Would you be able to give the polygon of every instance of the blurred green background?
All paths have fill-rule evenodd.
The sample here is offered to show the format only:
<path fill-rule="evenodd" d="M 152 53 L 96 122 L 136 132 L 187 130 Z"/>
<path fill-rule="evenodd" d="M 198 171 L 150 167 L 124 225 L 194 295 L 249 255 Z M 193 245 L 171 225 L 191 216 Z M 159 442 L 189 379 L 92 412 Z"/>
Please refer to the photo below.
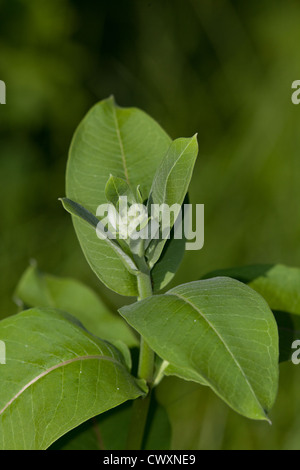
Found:
<path fill-rule="evenodd" d="M 0 318 L 16 312 L 12 298 L 15 285 L 31 258 L 36 259 L 40 268 L 57 275 L 72 275 L 97 289 L 108 303 L 121 306 L 125 299 L 110 292 L 99 283 L 84 260 L 68 216 L 56 199 L 64 194 L 64 174 L 69 144 L 75 128 L 86 112 L 96 102 L 113 93 L 119 105 L 140 107 L 160 122 L 172 137 L 199 135 L 200 152 L 190 191 L 191 203 L 205 203 L 205 247 L 200 252 L 188 252 L 173 284 L 196 279 L 212 269 L 255 263 L 283 263 L 300 267 L 300 131 L 300 108 L 291 103 L 291 83 L 300 77 L 300 3 L 295 0 L 254 0 L 247 2 L 232 0 L 111 0 L 107 1 L 77 0 L 0 0 L 0 78 L 7 84 L 7 104 L 0 106 L 0 179 L 1 210 L 0 227 Z M 282 364 L 279 396 L 271 416 L 274 425 L 251 422 L 233 413 L 209 391 L 197 388 L 197 405 L 188 414 L 179 399 L 177 412 L 183 421 L 181 441 L 179 435 L 176 446 L 184 445 L 191 420 L 200 417 L 193 425 L 193 448 L 300 449 L 300 404 L 297 396 L 300 385 L 300 367 Z"/>

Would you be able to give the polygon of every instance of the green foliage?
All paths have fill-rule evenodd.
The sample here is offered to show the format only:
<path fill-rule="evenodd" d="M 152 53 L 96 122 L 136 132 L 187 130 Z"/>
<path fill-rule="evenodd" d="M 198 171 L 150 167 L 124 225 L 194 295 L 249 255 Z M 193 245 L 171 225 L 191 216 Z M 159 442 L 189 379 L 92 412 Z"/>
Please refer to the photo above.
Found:
<path fill-rule="evenodd" d="M 299 2 L 221 1 L 216 9 L 209 2 L 183 1 L 161 2 L 120 2 L 117 10 L 112 2 L 73 2 L 69 0 L 1 0 L 1 76 L 9 86 L 9 106 L 0 107 L 1 129 L 0 187 L 4 203 L 1 207 L 0 256 L 0 318 L 16 312 L 11 296 L 30 257 L 34 256 L 45 270 L 64 276 L 73 275 L 90 286 L 115 310 L 125 301 L 97 281 L 81 253 L 68 218 L 57 206 L 57 197 L 64 194 L 64 170 L 67 148 L 73 129 L 94 101 L 113 92 L 124 105 L 137 104 L 157 119 L 174 136 L 199 133 L 201 163 L 196 165 L 190 189 L 191 201 L 205 203 L 205 248 L 198 252 L 187 252 L 179 270 L 172 266 L 171 277 L 176 273 L 172 286 L 198 278 L 212 269 L 261 262 L 300 266 L 299 171 L 299 106 L 291 106 L 289 89 L 291 80 L 299 75 Z M 280 365 L 280 385 L 279 396 L 271 416 L 273 427 L 247 420 L 230 411 L 207 387 L 181 381 L 184 385 L 197 385 L 199 405 L 193 412 L 182 414 L 184 399 L 173 406 L 178 424 L 176 436 L 171 443 L 179 448 L 195 448 L 299 449 L 300 415 L 299 401 L 300 369 L 289 363 Z M 294 334 L 299 337 L 299 331 L 286 331 L 288 335 L 287 353 Z M 281 319 L 290 318 L 295 326 L 298 317 L 282 312 Z M 165 387 L 171 394 L 175 386 L 174 382 L 167 382 Z M 188 432 L 188 423 L 195 423 L 195 432 Z M 160 289 L 157 276 L 153 286 L 157 293 Z M 180 440 L 179 428 L 185 423 Z M 159 263 L 152 270 L 158 271 Z M 162 269 L 161 279 L 166 278 Z"/>
<path fill-rule="evenodd" d="M 110 344 L 91 335 L 78 323 L 57 310 L 35 308 L 2 321 L 0 325 L 0 336 L 5 341 L 7 349 L 7 365 L 1 371 L 0 423 L 1 449 L 44 449 L 65 433 L 90 418 L 131 399 L 137 398 L 145 393 L 145 386 L 132 377 L 120 352 Z"/>
<path fill-rule="evenodd" d="M 218 276 L 229 276 L 247 284 L 265 298 L 273 312 L 276 319 L 279 333 L 280 347 L 280 361 L 290 360 L 292 354 L 291 345 L 295 339 L 299 338 L 300 324 L 300 320 L 298 316 L 300 312 L 300 272 L 299 268 L 290 267 L 278 264 L 280 265 L 261 265 L 249 266 L 218 270 L 210 273 L 204 277 L 207 278 Z"/>
<path fill-rule="evenodd" d="M 276 270 L 265 267 L 244 268 L 241 273 L 231 271 L 225 276 L 182 284 L 164 293 L 160 292 L 177 271 L 183 254 L 185 240 L 176 240 L 174 234 L 176 222 L 186 198 L 198 152 L 197 137 L 183 138 L 172 141 L 161 127 L 145 113 L 135 108 L 119 108 L 111 97 L 95 105 L 78 127 L 72 142 L 67 168 L 67 197 L 61 199 L 63 206 L 71 215 L 82 250 L 94 273 L 115 293 L 138 297 L 138 301 L 118 309 L 123 319 L 114 315 L 99 296 L 79 282 L 40 273 L 35 266 L 28 268 L 17 287 L 15 297 L 23 307 L 35 307 L 0 322 L 0 336 L 7 344 L 7 360 L 1 380 L 0 412 L 3 449 L 45 449 L 63 436 L 55 445 L 59 448 L 133 449 L 177 446 L 178 425 L 164 385 L 175 379 L 180 395 L 182 386 L 192 391 L 195 400 L 184 406 L 189 416 L 198 406 L 199 385 L 210 389 L 236 412 L 250 419 L 270 421 L 268 415 L 275 401 L 278 385 L 278 330 L 272 310 L 282 309 L 295 315 L 298 306 L 291 299 L 297 290 L 299 281 L 298 273 L 281 267 Z M 157 217 L 159 239 L 131 240 L 130 233 L 123 237 L 123 229 L 138 221 L 139 230 L 143 230 L 153 215 L 150 209 L 152 204 L 177 206 L 166 228 L 162 217 Z M 133 210 L 130 221 L 117 222 L 112 215 L 114 237 L 106 237 L 105 225 L 97 209 L 101 205 L 111 204 L 122 215 L 121 201 L 124 196 L 128 197 L 126 209 L 134 209 L 137 204 L 145 204 L 141 220 Z M 132 353 L 127 346 L 137 349 L 138 357 L 131 375 Z M 276 320 L 284 325 L 288 318 L 283 311 L 281 321 L 277 313 Z M 191 427 L 198 433 L 197 416 Z M 165 229 L 172 233 L 166 241 L 163 236 Z M 140 335 L 140 346 L 138 350 L 135 333 Z M 250 286 L 233 279 L 234 275 Z M 121 428 L 123 433 L 116 435 L 115 431 Z M 135 402 L 120 406 L 131 399 Z"/>
<path fill-rule="evenodd" d="M 277 391 L 278 371 L 278 338 L 275 320 L 268 306 L 262 298 L 249 288 L 237 281 L 226 278 L 216 278 L 215 280 L 197 281 L 177 287 L 160 296 L 155 296 L 120 309 L 122 316 L 142 335 L 157 354 L 170 364 L 171 368 L 166 370 L 166 374 L 174 374 L 186 380 L 191 380 L 208 385 L 235 410 L 249 418 L 258 419 L 266 419 L 266 414 L 273 405 Z"/>
<path fill-rule="evenodd" d="M 170 218 L 167 226 L 160 226 L 160 237 L 151 241 L 147 249 L 146 254 L 150 267 L 153 267 L 159 259 L 163 249 L 167 237 L 179 214 L 181 206 L 187 193 L 196 159 L 198 154 L 198 145 L 196 136 L 190 139 L 177 139 L 171 144 L 167 153 L 158 168 L 154 177 L 148 201 L 148 208 L 150 209 L 152 205 L 162 206 L 166 205 L 170 207 L 174 205 L 175 209 L 171 211 Z M 162 212 L 156 215 L 161 219 L 166 211 L 162 208 Z"/>
<path fill-rule="evenodd" d="M 275 265 L 262 276 L 252 280 L 250 284 L 251 287 L 262 295 L 267 301 L 273 310 L 280 310 L 300 315 L 300 294 L 299 290 L 300 284 L 300 269 L 296 268 L 288 267 L 281 265 Z"/>
<path fill-rule="evenodd" d="M 140 184 L 141 194 L 148 194 L 156 168 L 170 145 L 170 139 L 155 121 L 141 111 L 134 108 L 119 108 L 114 102 L 112 97 L 96 105 L 83 120 L 75 134 L 71 147 L 67 170 L 67 197 L 82 205 L 91 212 L 95 213 L 98 206 L 107 202 L 105 195 L 105 187 L 110 175 L 125 179 L 133 191 Z M 106 285 L 121 294 L 134 296 L 138 295 L 136 278 L 126 268 L 112 248 L 104 241 L 100 241 L 96 238 L 96 234 L 79 219 L 74 219 L 75 229 L 85 255 L 93 270 Z"/>
<path fill-rule="evenodd" d="M 101 338 L 111 341 L 122 341 L 129 347 L 133 347 L 139 345 L 135 335 L 122 319 L 111 311 L 94 291 L 80 282 L 70 278 L 59 278 L 42 272 L 35 266 L 29 266 L 20 280 L 15 292 L 15 298 L 18 304 L 22 308 L 27 307 L 46 307 L 58 309 L 69 313 L 75 317 L 93 334 Z"/>
<path fill-rule="evenodd" d="M 121 178 L 117 178 L 111 175 L 107 182 L 105 189 L 105 194 L 107 201 L 111 203 L 117 207 L 120 197 L 127 197 L 128 202 L 132 204 L 136 202 L 142 203 L 143 202 L 141 194 L 140 196 L 141 200 L 137 201 L 127 181 Z M 137 195 L 138 197 L 138 192 Z"/>

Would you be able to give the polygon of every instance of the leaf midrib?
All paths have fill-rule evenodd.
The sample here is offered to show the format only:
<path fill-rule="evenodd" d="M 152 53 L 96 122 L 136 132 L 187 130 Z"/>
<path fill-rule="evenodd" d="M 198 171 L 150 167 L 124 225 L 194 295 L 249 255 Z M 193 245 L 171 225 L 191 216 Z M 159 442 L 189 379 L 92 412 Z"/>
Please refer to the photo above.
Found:
<path fill-rule="evenodd" d="M 130 185 L 128 172 L 124 147 L 122 139 L 121 134 L 119 123 L 115 106 L 113 106 L 113 114 L 116 130 L 118 141 L 119 142 L 120 150 L 124 172 L 125 178 L 128 184 Z"/>
<path fill-rule="evenodd" d="M 166 197 L 167 187 L 170 176 L 174 168 L 182 157 L 185 152 L 192 142 L 192 140 L 190 140 L 180 154 L 176 160 L 173 164 L 168 173 L 166 179 L 166 183 L 164 187 L 163 202 L 161 203 L 165 203 Z"/>
<path fill-rule="evenodd" d="M 125 366 L 114 358 L 107 356 L 94 355 L 90 356 L 82 356 L 74 358 L 67 360 L 55 365 L 44 371 L 24 385 L 21 390 L 16 393 L 0 411 L 0 416 L 10 407 L 12 403 L 20 397 L 25 391 L 42 378 L 55 370 L 68 365 L 75 362 L 87 360 L 105 360 L 113 363 L 125 369 Z"/>

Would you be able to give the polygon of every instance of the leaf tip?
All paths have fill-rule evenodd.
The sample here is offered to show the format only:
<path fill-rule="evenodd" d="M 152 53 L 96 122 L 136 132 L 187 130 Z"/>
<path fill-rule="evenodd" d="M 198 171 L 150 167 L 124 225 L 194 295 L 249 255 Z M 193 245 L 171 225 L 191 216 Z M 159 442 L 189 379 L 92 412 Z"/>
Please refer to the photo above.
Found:
<path fill-rule="evenodd" d="M 198 132 L 197 132 L 192 136 L 192 140 L 196 142 L 196 143 L 198 147 Z"/>
<path fill-rule="evenodd" d="M 57 201 L 60 201 L 65 209 L 67 210 L 67 204 L 70 200 L 66 197 L 62 197 L 57 199 L 59 200 Z"/>
<path fill-rule="evenodd" d="M 272 426 L 272 422 L 268 415 L 266 411 L 264 411 L 265 419 L 270 426 Z"/>
<path fill-rule="evenodd" d="M 111 103 L 114 107 L 116 104 L 115 96 L 112 94 L 107 98 L 107 102 Z"/>

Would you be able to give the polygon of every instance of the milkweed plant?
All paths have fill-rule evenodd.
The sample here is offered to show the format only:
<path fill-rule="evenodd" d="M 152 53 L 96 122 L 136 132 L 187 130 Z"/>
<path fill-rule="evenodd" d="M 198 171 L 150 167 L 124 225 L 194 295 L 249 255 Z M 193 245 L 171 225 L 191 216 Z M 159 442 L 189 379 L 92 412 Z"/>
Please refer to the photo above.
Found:
<path fill-rule="evenodd" d="M 246 418 L 271 422 L 269 413 L 275 401 L 278 385 L 278 362 L 290 359 L 291 337 L 287 337 L 285 325 L 300 314 L 300 270 L 280 265 L 258 265 L 213 272 L 201 279 L 168 289 L 168 285 L 178 269 L 187 244 L 186 233 L 179 237 L 176 228 L 179 220 L 187 219 L 184 208 L 189 205 L 188 190 L 198 152 L 197 136 L 172 140 L 156 121 L 139 109 L 118 107 L 111 96 L 92 108 L 76 130 L 70 149 L 66 172 L 66 197 L 60 198 L 64 208 L 70 213 L 81 248 L 89 265 L 101 282 L 111 290 L 123 296 L 134 297 L 116 312 L 112 311 L 96 292 L 76 280 L 57 277 L 41 272 L 34 263 L 28 267 L 16 288 L 15 297 L 22 311 L 0 321 L 0 339 L 5 348 L 5 360 L 0 365 L 0 449 L 47 449 L 77 428 L 82 438 L 97 429 L 96 435 L 103 434 L 99 448 L 142 449 L 171 444 L 163 434 L 173 431 L 163 424 L 167 413 L 155 400 L 156 390 L 169 375 L 209 388 L 233 410 Z M 105 431 L 108 421 L 114 431 L 109 437 Z M 117 444 L 111 440 L 122 434 L 124 440 Z M 165 443 L 155 441 L 155 434 Z"/>

